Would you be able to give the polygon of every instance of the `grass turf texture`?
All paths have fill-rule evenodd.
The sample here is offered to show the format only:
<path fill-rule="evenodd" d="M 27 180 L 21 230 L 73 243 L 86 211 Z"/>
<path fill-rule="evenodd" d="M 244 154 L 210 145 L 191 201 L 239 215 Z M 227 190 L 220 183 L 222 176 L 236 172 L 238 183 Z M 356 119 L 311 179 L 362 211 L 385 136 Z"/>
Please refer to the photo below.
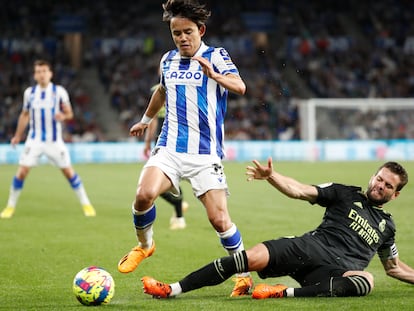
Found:
<path fill-rule="evenodd" d="M 322 310 L 411 310 L 414 303 L 414 286 L 386 277 L 377 256 L 368 268 L 376 277 L 376 288 L 369 296 L 358 298 L 318 298 L 253 300 L 249 297 L 229 298 L 233 283 L 229 280 L 218 286 L 204 288 L 184 294 L 174 299 L 162 300 L 153 299 L 141 291 L 140 276 L 149 275 L 166 282 L 177 281 L 193 270 L 225 254 L 214 231 L 208 222 L 204 209 L 193 196 L 188 183 L 182 183 L 185 198 L 191 205 L 186 215 L 187 229 L 180 231 L 169 231 L 169 220 L 173 210 L 162 198 L 157 200 L 157 219 L 155 223 L 155 238 L 158 248 L 151 258 L 143 262 L 135 272 L 123 275 L 116 270 L 117 262 L 136 242 L 130 209 L 141 164 L 84 164 L 75 166 L 85 185 L 91 200 L 97 211 L 97 218 L 84 218 L 79 202 L 67 182 L 56 168 L 47 165 L 34 168 L 27 179 L 14 218 L 0 221 L 0 310 L 84 310 L 85 306 L 78 303 L 72 293 L 72 280 L 77 272 L 87 266 L 96 265 L 104 268 L 112 274 L 116 284 L 115 295 L 110 304 L 99 308 L 110 310 Z M 225 162 L 225 168 L 231 193 L 229 205 L 232 218 L 241 231 L 246 249 L 266 239 L 287 235 L 298 235 L 315 228 L 320 222 L 324 210 L 318 206 L 312 206 L 306 202 L 286 198 L 263 181 L 246 182 L 245 168 L 249 163 Z M 305 183 L 315 184 L 332 181 L 359 185 L 364 187 L 381 162 L 303 163 L 281 162 L 274 165 L 281 173 L 292 176 Z M 406 186 L 399 198 L 387 205 L 386 209 L 392 213 L 397 224 L 397 242 L 401 259 L 414 267 L 414 255 L 411 245 L 414 233 L 412 229 L 412 203 L 414 199 L 413 182 Z M 0 169 L 1 209 L 5 206 L 11 180 L 17 166 L 2 165 Z M 253 273 L 254 282 L 284 283 L 290 286 L 297 285 L 291 278 L 261 280 Z M 405 162 L 408 173 L 414 174 L 414 162 Z"/>

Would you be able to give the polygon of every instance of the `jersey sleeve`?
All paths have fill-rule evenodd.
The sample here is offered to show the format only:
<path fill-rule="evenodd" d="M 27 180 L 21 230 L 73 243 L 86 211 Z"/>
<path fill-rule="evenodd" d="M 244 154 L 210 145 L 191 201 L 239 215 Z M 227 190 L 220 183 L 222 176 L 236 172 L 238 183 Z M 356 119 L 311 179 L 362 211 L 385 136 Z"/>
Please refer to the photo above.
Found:
<path fill-rule="evenodd" d="M 165 90 L 166 87 L 165 80 L 163 69 L 164 60 L 165 61 L 167 57 L 170 53 L 167 52 L 161 57 L 159 65 L 159 72 L 160 77 L 159 82 Z"/>
<path fill-rule="evenodd" d="M 327 183 L 321 184 L 316 186 L 318 192 L 318 196 L 315 203 L 325 207 L 338 203 L 338 200 L 342 201 L 346 198 L 352 196 L 353 193 L 362 191 L 360 187 L 353 186 L 349 186 L 335 183 Z"/>
<path fill-rule="evenodd" d="M 398 251 L 397 247 L 395 243 L 391 243 L 393 244 L 389 246 L 387 246 L 385 242 L 381 247 L 379 247 L 377 252 L 379 257 L 382 261 L 393 259 L 398 257 Z"/>
<path fill-rule="evenodd" d="M 313 204 L 317 204 L 324 207 L 328 206 L 331 202 L 337 198 L 336 191 L 336 185 L 333 183 L 323 183 L 325 184 L 316 185 L 317 191 L 318 191 L 318 195 L 315 203 Z"/>
<path fill-rule="evenodd" d="M 239 75 L 239 72 L 236 66 L 233 62 L 228 52 L 224 48 L 220 47 L 221 48 L 216 48 L 213 54 L 212 62 L 213 66 L 217 69 L 219 73 L 224 75 L 229 74 L 234 74 Z"/>
<path fill-rule="evenodd" d="M 59 101 L 61 105 L 66 106 L 71 106 L 71 104 L 70 100 L 69 95 L 66 89 L 61 86 L 58 86 L 58 91 Z"/>
<path fill-rule="evenodd" d="M 23 105 L 22 110 L 24 111 L 28 111 L 30 109 L 31 101 L 32 101 L 31 97 L 32 91 L 32 87 L 28 87 L 24 92 L 23 99 Z"/>

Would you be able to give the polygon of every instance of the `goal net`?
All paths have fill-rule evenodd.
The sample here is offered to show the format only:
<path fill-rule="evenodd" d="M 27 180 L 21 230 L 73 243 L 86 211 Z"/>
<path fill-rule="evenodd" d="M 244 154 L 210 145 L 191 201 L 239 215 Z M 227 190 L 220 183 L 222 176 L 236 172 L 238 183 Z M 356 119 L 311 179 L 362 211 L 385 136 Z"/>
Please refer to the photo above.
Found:
<path fill-rule="evenodd" d="M 301 139 L 310 141 L 321 140 L 345 140 L 410 139 L 414 139 L 414 99 L 397 98 L 383 99 L 372 98 L 352 99 L 333 98 L 327 99 L 318 99 L 298 100 L 298 105 L 300 117 L 300 123 Z"/>

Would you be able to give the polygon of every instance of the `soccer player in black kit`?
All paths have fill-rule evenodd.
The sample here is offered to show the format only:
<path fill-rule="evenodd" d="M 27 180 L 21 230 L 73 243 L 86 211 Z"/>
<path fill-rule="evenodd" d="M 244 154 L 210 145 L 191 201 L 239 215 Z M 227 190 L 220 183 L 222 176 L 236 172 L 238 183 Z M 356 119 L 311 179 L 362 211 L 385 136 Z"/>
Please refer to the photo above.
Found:
<path fill-rule="evenodd" d="M 170 284 L 163 283 L 147 276 L 142 278 L 144 292 L 158 298 L 168 298 L 203 287 L 220 284 L 234 274 L 249 271 L 257 271 L 260 278 L 290 276 L 302 286 L 298 288 L 289 288 L 281 284 L 274 285 L 260 284 L 254 288 L 252 295 L 254 299 L 293 297 L 333 297 L 364 296 L 370 293 L 374 286 L 374 279 L 372 274 L 364 270 L 377 252 L 387 275 L 402 281 L 414 284 L 414 270 L 400 260 L 395 242 L 395 225 L 391 216 L 381 208 L 384 204 L 398 197 L 401 190 L 408 182 L 408 174 L 402 166 L 395 162 L 388 162 L 380 166 L 369 182 L 367 189 L 364 193 L 360 187 L 331 183 L 316 186 L 303 184 L 296 180 L 276 172 L 273 168 L 272 158 L 268 158 L 267 165 L 262 165 L 254 159 L 254 166 L 247 166 L 247 180 L 266 180 L 276 189 L 290 198 L 304 200 L 326 208 L 322 223 L 314 230 L 306 233 L 300 237 L 275 239 L 262 242 L 247 250 L 214 261 L 198 270 L 191 273 L 178 282 Z"/>

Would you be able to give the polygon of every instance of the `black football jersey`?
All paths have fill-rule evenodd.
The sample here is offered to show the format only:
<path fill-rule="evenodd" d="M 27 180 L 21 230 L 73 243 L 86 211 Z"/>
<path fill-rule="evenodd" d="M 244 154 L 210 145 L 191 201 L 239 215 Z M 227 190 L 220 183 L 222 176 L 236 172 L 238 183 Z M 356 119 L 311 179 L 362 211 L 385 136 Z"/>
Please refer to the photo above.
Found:
<path fill-rule="evenodd" d="M 332 256 L 335 262 L 348 269 L 354 269 L 363 270 L 369 263 L 372 258 L 378 250 L 389 248 L 394 245 L 395 233 L 395 225 L 391 215 L 382 209 L 373 205 L 359 187 L 330 183 L 331 184 L 317 185 L 318 197 L 316 203 L 326 208 L 322 223 L 313 231 L 309 233 L 327 249 L 327 256 Z"/>

